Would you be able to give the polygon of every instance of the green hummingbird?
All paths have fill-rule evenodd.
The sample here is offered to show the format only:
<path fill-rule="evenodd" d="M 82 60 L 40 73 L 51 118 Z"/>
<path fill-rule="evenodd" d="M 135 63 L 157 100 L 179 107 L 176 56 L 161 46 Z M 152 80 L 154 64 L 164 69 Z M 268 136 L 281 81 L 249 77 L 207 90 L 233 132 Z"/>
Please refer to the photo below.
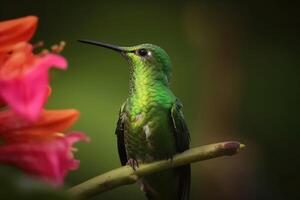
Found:
<path fill-rule="evenodd" d="M 173 155 L 189 149 L 190 138 L 188 129 L 183 116 L 181 103 L 171 90 L 169 86 L 171 73 L 171 62 L 167 53 L 161 47 L 151 44 L 144 44 L 128 47 L 121 47 L 100 42 L 88 40 L 78 40 L 81 42 L 99 46 L 117 51 L 127 59 L 130 65 L 129 95 L 127 99 L 121 107 L 115 133 L 117 138 L 118 151 L 120 160 L 122 165 L 129 165 L 135 169 L 142 163 L 149 163 L 157 160 L 168 159 L 172 159 Z M 190 164 L 143 177 L 139 182 L 141 189 L 146 195 L 147 199 L 180 200 L 185 200 L 189 199 L 191 170 Z"/>

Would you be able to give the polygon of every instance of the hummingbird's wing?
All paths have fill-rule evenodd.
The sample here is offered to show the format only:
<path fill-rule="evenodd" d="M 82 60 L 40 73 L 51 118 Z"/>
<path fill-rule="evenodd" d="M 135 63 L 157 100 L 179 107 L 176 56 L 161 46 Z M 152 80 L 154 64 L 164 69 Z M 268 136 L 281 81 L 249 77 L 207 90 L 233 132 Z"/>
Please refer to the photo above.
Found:
<path fill-rule="evenodd" d="M 125 132 L 124 125 L 124 121 L 126 117 L 126 113 L 124 112 L 124 108 L 126 104 L 126 101 L 122 106 L 119 113 L 119 118 L 117 123 L 117 127 L 116 128 L 115 133 L 117 137 L 117 141 L 118 151 L 119 156 L 122 166 L 126 165 L 127 161 L 128 161 L 127 158 L 125 146 L 124 137 L 124 130 Z"/>
<path fill-rule="evenodd" d="M 180 103 L 178 99 L 173 105 L 171 109 L 171 114 L 173 125 L 174 134 L 176 147 L 177 152 L 182 152 L 188 149 L 189 149 L 190 140 L 190 136 L 189 131 L 185 122 L 183 114 L 181 109 L 183 107 L 181 103 Z M 182 200 L 187 200 L 189 199 L 191 175 L 191 169 L 189 164 L 176 168 L 177 172 L 178 170 L 179 178 L 179 199 Z"/>
<path fill-rule="evenodd" d="M 175 141 L 177 149 L 178 152 L 182 152 L 188 149 L 189 149 L 190 140 L 190 136 L 189 131 L 185 122 L 183 114 L 181 109 L 183 107 L 179 100 L 176 100 L 171 109 L 171 116 L 172 118 L 174 131 Z"/>

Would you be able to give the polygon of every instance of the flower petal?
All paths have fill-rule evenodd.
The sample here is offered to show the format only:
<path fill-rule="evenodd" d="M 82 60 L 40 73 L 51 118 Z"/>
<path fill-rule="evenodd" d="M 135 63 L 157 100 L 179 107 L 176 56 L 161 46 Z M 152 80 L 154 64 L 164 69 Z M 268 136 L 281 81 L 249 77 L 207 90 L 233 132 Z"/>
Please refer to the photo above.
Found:
<path fill-rule="evenodd" d="M 38 18 L 34 16 L 26 16 L 28 17 L 24 17 L 16 19 L 0 22 L 0 52 L 7 51 L 9 51 L 11 47 L 15 44 L 19 42 L 26 41 L 30 40 L 35 32 L 37 26 Z"/>
<path fill-rule="evenodd" d="M 62 184 L 65 176 L 67 175 L 68 171 L 77 169 L 79 165 L 79 161 L 73 158 L 72 147 L 75 142 L 82 140 L 87 141 L 88 137 L 81 133 L 70 133 L 64 137 L 45 142 L 32 142 L 20 143 L 4 145 L 0 146 L 0 163 L 12 165 L 16 166 L 20 168 L 31 175 L 39 177 L 58 186 Z"/>
<path fill-rule="evenodd" d="M 38 118 L 46 98 L 47 98 L 48 84 L 48 71 L 50 67 L 55 66 L 61 69 L 66 69 L 67 63 L 65 59 L 61 56 L 52 54 L 49 54 L 40 58 L 39 58 L 34 67 L 31 67 L 30 70 L 25 70 L 24 73 L 14 78 L 8 79 L 0 77 L 0 95 L 3 100 L 16 112 L 21 116 L 31 121 L 37 120 Z"/>
<path fill-rule="evenodd" d="M 33 123 L 29 121 L 25 120 L 12 111 L 8 110 L 0 112 L 0 135 L 6 143 L 19 142 L 29 141 L 34 140 L 46 140 L 50 138 L 57 137 L 57 134 L 52 133 L 62 132 L 66 129 L 73 125 L 78 118 L 79 114 L 78 110 L 72 109 L 68 109 L 66 110 L 43 110 L 41 115 L 39 119 Z"/>

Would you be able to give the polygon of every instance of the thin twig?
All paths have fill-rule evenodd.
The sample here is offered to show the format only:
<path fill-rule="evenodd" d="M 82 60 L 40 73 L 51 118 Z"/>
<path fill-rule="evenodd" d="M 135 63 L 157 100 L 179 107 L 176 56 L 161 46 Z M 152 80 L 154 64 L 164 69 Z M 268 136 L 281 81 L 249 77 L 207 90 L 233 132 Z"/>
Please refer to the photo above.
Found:
<path fill-rule="evenodd" d="M 239 150 L 246 146 L 236 141 L 228 141 L 224 142 L 206 145 L 198 147 L 192 148 L 182 153 L 175 155 L 173 159 L 158 161 L 152 163 L 146 164 L 142 164 L 135 170 L 128 166 L 124 166 L 105 173 L 90 179 L 84 182 L 69 189 L 69 193 L 79 197 L 91 197 L 96 195 L 123 185 L 134 184 L 140 177 L 148 175 L 171 168 L 177 167 L 183 165 L 190 163 L 206 160 L 227 155 L 227 156 L 236 154 Z"/>

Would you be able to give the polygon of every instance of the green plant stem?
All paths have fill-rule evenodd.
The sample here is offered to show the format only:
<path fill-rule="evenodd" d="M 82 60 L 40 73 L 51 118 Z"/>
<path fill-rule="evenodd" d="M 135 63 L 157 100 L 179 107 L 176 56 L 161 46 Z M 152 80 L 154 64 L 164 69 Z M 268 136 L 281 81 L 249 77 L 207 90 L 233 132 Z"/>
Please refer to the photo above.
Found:
<path fill-rule="evenodd" d="M 236 154 L 239 150 L 246 146 L 236 141 L 228 141 L 226 142 L 216 143 L 193 148 L 190 149 L 182 153 L 175 155 L 173 159 L 157 161 L 152 163 L 142 164 L 135 170 L 128 166 L 124 166 L 110 171 L 90 179 L 84 182 L 69 189 L 69 193 L 79 197 L 91 197 L 96 195 L 123 185 L 132 184 L 136 182 L 141 177 L 148 175 L 171 168 L 177 167 L 183 165 L 190 163 L 206 160 L 227 155 L 232 155 Z"/>

